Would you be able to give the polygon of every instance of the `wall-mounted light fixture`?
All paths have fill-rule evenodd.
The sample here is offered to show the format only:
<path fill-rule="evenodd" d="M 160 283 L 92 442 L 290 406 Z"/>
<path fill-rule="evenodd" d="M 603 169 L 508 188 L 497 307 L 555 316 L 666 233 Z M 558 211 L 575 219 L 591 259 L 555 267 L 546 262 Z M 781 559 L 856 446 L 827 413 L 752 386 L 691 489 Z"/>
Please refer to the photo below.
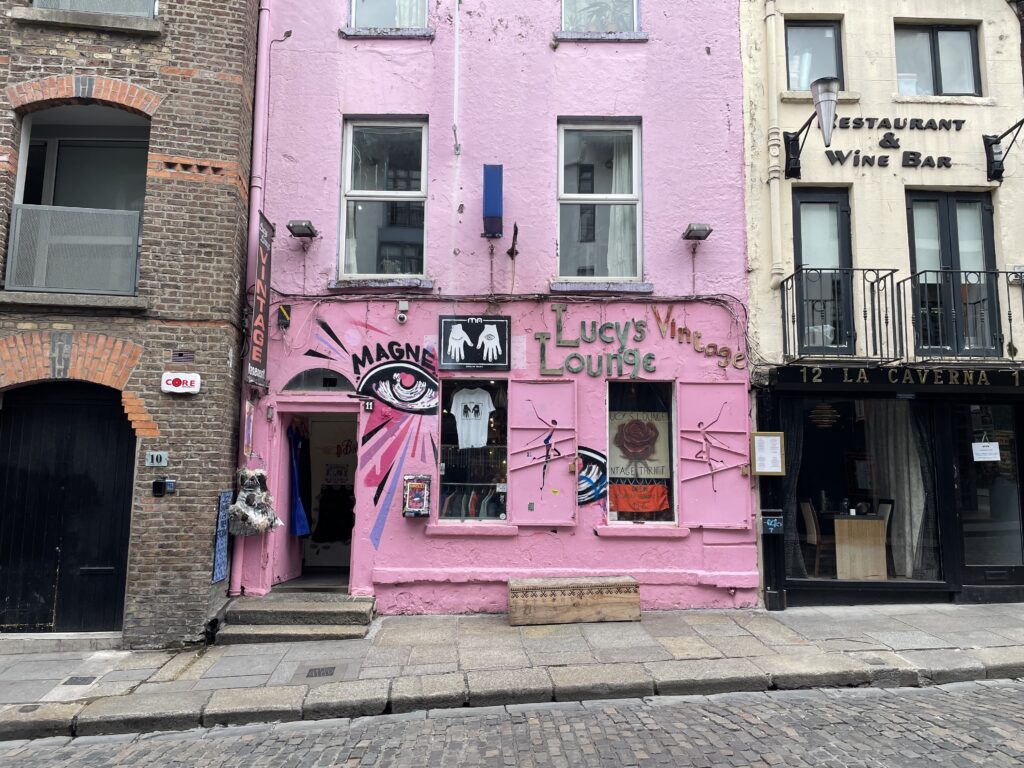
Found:
<path fill-rule="evenodd" d="M 287 229 L 293 237 L 300 238 L 316 238 L 320 234 L 310 220 L 292 220 L 287 223 Z"/>
<path fill-rule="evenodd" d="M 815 112 L 797 132 L 784 132 L 783 137 L 786 155 L 785 178 L 801 178 L 800 156 L 812 123 L 816 118 L 822 132 L 825 148 L 830 147 L 840 85 L 838 78 L 828 77 L 818 79 L 811 83 L 810 88 Z"/>
<path fill-rule="evenodd" d="M 1002 181 L 1005 168 L 1004 163 L 1005 158 L 1013 147 L 1024 125 L 1024 118 L 1000 135 L 983 135 L 983 139 L 986 157 L 987 177 L 989 181 Z M 1015 133 L 1009 145 L 1004 149 L 1001 141 L 1011 133 Z"/>
<path fill-rule="evenodd" d="M 703 241 L 707 239 L 714 230 L 709 224 L 698 224 L 692 223 L 687 225 L 686 229 L 682 236 L 683 240 L 694 241 Z"/>
<path fill-rule="evenodd" d="M 482 238 L 501 238 L 503 234 L 503 165 L 483 165 L 483 229 Z"/>

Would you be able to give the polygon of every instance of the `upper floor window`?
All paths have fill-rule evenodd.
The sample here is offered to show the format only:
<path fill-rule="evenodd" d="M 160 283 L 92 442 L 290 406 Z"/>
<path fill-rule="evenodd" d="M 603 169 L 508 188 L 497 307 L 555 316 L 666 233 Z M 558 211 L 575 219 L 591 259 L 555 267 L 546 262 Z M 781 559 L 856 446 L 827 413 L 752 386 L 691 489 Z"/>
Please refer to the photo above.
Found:
<path fill-rule="evenodd" d="M 566 32 L 587 33 L 616 33 L 637 31 L 637 0 L 562 0 L 562 30 Z"/>
<path fill-rule="evenodd" d="M 640 174 L 639 170 L 640 138 L 639 126 L 570 126 L 559 126 L 559 274 L 563 277 L 598 278 L 639 278 Z"/>
<path fill-rule="evenodd" d="M 33 0 L 33 7 L 41 9 L 59 10 L 108 14 L 127 16 L 137 16 L 151 18 L 155 16 L 156 6 L 156 0 Z"/>
<path fill-rule="evenodd" d="M 426 188 L 426 128 L 425 124 L 351 122 L 346 124 L 344 172 L 345 206 L 343 271 L 345 275 L 422 275 L 424 271 L 424 235 Z"/>
<path fill-rule="evenodd" d="M 426 0 L 353 0 L 353 26 L 357 28 L 380 28 L 389 29 L 412 28 L 426 28 L 427 5 Z"/>
<path fill-rule="evenodd" d="M 981 95 L 981 82 L 978 51 L 977 28 L 966 26 L 897 26 L 895 30 L 898 88 L 900 95 Z"/>
<path fill-rule="evenodd" d="M 835 77 L 839 79 L 841 88 L 845 87 L 843 79 L 840 31 L 840 23 L 836 21 L 801 21 L 786 22 L 786 36 L 788 71 L 788 86 L 790 90 L 802 91 L 809 90 L 811 82 L 824 77 Z"/>

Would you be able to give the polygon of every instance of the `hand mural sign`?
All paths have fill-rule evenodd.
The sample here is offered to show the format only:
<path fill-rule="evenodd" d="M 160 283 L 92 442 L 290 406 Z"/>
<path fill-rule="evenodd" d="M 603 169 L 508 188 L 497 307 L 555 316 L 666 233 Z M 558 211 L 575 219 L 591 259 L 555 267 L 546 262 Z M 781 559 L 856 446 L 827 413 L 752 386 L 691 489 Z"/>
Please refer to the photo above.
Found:
<path fill-rule="evenodd" d="M 441 316 L 439 320 L 439 339 L 440 357 L 437 364 L 440 370 L 491 370 L 508 371 L 511 367 L 510 353 L 511 329 L 511 318 L 504 316 Z"/>

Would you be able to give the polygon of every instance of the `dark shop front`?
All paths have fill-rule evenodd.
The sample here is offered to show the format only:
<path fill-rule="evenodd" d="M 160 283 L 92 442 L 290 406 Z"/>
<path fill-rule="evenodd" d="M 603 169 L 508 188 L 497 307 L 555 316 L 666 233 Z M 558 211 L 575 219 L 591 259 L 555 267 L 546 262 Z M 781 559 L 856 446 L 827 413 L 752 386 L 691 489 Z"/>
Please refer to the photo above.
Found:
<path fill-rule="evenodd" d="M 1020 479 L 1024 473 L 1018 444 L 1024 428 L 1024 372 L 1015 367 L 855 367 L 790 365 L 773 369 L 766 384 L 757 390 L 759 432 L 782 433 L 782 475 L 760 477 L 763 511 L 776 510 L 783 523 L 764 527 L 766 605 L 777 610 L 793 605 L 866 602 L 937 601 L 979 602 L 1024 600 L 1024 537 L 1022 531 Z"/>

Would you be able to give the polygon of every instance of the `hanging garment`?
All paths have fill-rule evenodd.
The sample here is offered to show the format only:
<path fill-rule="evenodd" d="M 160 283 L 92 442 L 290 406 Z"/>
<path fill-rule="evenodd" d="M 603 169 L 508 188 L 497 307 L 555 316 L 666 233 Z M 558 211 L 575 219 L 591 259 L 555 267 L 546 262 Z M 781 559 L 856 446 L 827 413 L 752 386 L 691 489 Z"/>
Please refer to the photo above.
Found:
<path fill-rule="evenodd" d="M 355 499 L 352 486 L 332 486 L 326 485 L 322 487 L 319 502 L 319 512 L 315 530 L 312 537 L 313 541 L 320 543 L 335 542 L 346 542 L 351 540 L 355 519 L 354 511 Z"/>
<path fill-rule="evenodd" d="M 291 473 L 290 494 L 291 500 L 290 531 L 294 537 L 303 537 L 310 535 L 309 519 L 303 501 L 301 491 L 302 485 L 300 477 L 300 465 L 301 445 L 305 441 L 294 426 L 290 426 L 287 431 L 287 436 L 290 446 L 290 463 Z"/>
<path fill-rule="evenodd" d="M 487 446 L 489 419 L 490 415 L 495 409 L 490 395 L 487 391 L 477 388 L 461 389 L 453 396 L 451 410 L 456 422 L 460 449 L 478 448 Z"/>
<path fill-rule="evenodd" d="M 617 512 L 628 513 L 652 513 L 670 509 L 667 486 L 661 484 L 639 485 L 613 483 L 609 485 L 611 509 Z"/>

